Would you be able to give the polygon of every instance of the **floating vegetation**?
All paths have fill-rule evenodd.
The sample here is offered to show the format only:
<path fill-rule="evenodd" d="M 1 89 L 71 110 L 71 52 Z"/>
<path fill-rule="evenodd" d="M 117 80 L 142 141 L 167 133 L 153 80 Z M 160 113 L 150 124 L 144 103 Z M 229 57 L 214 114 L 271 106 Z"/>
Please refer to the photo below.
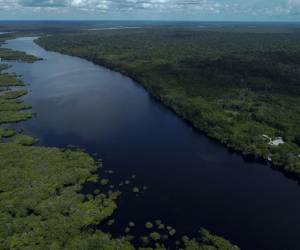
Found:
<path fill-rule="evenodd" d="M 114 219 L 110 219 L 107 223 L 108 226 L 113 226 L 111 225 L 115 224 L 115 220 Z"/>
<path fill-rule="evenodd" d="M 0 96 L 0 125 L 4 123 L 14 123 L 27 120 L 33 117 L 33 114 L 30 112 L 21 112 L 19 111 L 24 110 L 30 108 L 30 106 L 24 104 L 18 100 L 14 100 L 28 93 L 24 90 L 20 90 L 18 91 L 9 91 L 5 92 L 1 95 Z M 21 81 L 17 79 L 15 75 L 1 74 L 0 75 L 0 86 L 15 86 L 24 85 Z"/>
<path fill-rule="evenodd" d="M 0 48 L 0 57 L 2 60 L 9 61 L 20 61 L 28 63 L 33 63 L 39 60 L 44 60 L 41 58 L 39 58 L 33 55 L 26 54 L 25 52 L 17 51 L 6 48 Z"/>
<path fill-rule="evenodd" d="M 169 230 L 169 232 L 170 236 L 174 236 L 176 234 L 176 230 L 172 228 L 173 229 Z"/>
<path fill-rule="evenodd" d="M 14 100 L 10 99 L 11 100 L 6 99 L 2 96 L 0 96 L 0 111 L 20 111 L 28 109 L 32 108 L 31 107 L 31 106 L 22 102 L 18 100 Z"/>
<path fill-rule="evenodd" d="M 23 96 L 29 93 L 28 92 L 27 90 L 18 90 L 16 91 L 11 91 L 4 93 L 1 97 L 5 98 L 6 99 L 15 99 Z"/>
<path fill-rule="evenodd" d="M 155 220 L 155 224 L 157 225 L 158 229 L 163 230 L 161 229 L 165 229 L 165 225 L 163 224 L 161 220 Z"/>
<path fill-rule="evenodd" d="M 93 193 L 96 195 L 100 194 L 102 192 L 98 189 L 95 189 Z"/>
<path fill-rule="evenodd" d="M 0 124 L 7 123 L 16 123 L 21 121 L 25 121 L 32 118 L 33 116 L 34 115 L 30 112 L 26 112 L 10 111 L 0 111 Z"/>
<path fill-rule="evenodd" d="M 135 223 L 133 222 L 129 222 L 128 226 L 129 224 L 129 227 L 135 227 Z"/>
<path fill-rule="evenodd" d="M 5 63 L 1 64 L 0 65 L 0 73 L 4 70 L 8 69 L 9 67 L 10 69 L 10 65 Z M 0 58 L 1 58 L 1 57 L 0 56 Z"/>
<path fill-rule="evenodd" d="M 140 191 L 141 190 L 137 187 L 133 187 L 132 191 L 135 193 L 139 193 Z"/>
<path fill-rule="evenodd" d="M 161 239 L 161 235 L 157 232 L 151 232 L 153 233 L 149 233 L 151 234 L 149 235 L 151 239 L 155 241 L 159 241 Z"/>
<path fill-rule="evenodd" d="M 162 236 L 163 241 L 164 240 L 168 240 L 169 238 L 169 236 L 165 234 L 163 235 Z"/>
<path fill-rule="evenodd" d="M 145 245 L 149 244 L 149 237 L 147 236 L 141 236 L 140 239 L 141 242 Z"/>
<path fill-rule="evenodd" d="M 162 220 L 158 219 L 156 221 L 155 219 L 155 224 L 158 226 L 162 225 Z"/>
<path fill-rule="evenodd" d="M 148 229 L 152 229 L 154 225 L 150 222 L 146 222 L 145 227 Z"/>
<path fill-rule="evenodd" d="M 2 138 L 6 138 L 13 137 L 15 135 L 15 131 L 11 129 L 5 128 L 0 128 L 0 139 Z"/>
<path fill-rule="evenodd" d="M 83 199 L 83 195 L 79 193 L 81 186 L 91 175 L 91 171 L 94 171 L 96 167 L 93 159 L 84 153 L 80 152 L 64 151 L 56 148 L 34 147 L 25 147 L 21 145 L 13 143 L 0 144 L 0 216 L 5 223 L 1 223 L 0 228 L 0 249 L 10 249 L 12 242 L 18 242 L 18 249 L 36 249 L 36 245 L 46 249 L 55 241 L 59 250 L 69 245 L 68 249 L 73 249 L 74 238 L 79 238 L 82 243 L 87 242 L 93 237 L 102 242 L 98 232 L 94 231 L 95 234 L 86 235 L 85 229 L 89 225 L 98 224 L 104 219 L 111 216 L 116 207 L 115 201 L 117 197 L 117 194 L 112 193 L 104 198 L 103 196 L 90 197 L 87 200 Z M 13 230 L 5 230 L 5 228 L 10 228 Z"/>
<path fill-rule="evenodd" d="M 101 179 L 100 182 L 101 185 L 104 186 L 108 185 L 109 181 L 108 179 Z"/>
<path fill-rule="evenodd" d="M 13 141 L 15 143 L 25 146 L 30 146 L 34 145 L 39 142 L 39 140 L 27 135 L 19 134 L 17 135 L 16 135 Z"/>
<path fill-rule="evenodd" d="M 98 181 L 98 176 L 94 175 L 92 176 L 90 176 L 87 181 L 88 182 L 97 183 Z M 79 152 L 81 151 L 76 151 Z"/>
<path fill-rule="evenodd" d="M 3 75 L 1 72 L 0 77 L 0 87 L 4 87 L 21 86 L 25 86 L 25 85 L 22 81 L 18 79 L 16 75 L 12 74 L 4 73 Z"/>
<path fill-rule="evenodd" d="M 239 250 L 239 246 L 233 245 L 228 241 L 221 237 L 211 234 L 208 230 L 202 229 L 199 233 L 200 238 L 200 242 L 195 239 L 190 239 L 186 236 L 185 235 L 182 239 L 183 243 L 183 248 L 187 250 L 192 249 L 190 250 L 199 249 L 210 250 L 208 249 L 216 250 L 220 249 L 221 250 Z"/>

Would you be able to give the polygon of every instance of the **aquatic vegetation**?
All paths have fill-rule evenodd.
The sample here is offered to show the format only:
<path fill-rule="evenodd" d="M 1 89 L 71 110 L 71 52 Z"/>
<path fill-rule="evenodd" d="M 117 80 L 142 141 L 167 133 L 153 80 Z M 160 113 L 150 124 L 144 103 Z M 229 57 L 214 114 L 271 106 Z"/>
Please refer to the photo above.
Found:
<path fill-rule="evenodd" d="M 237 246 L 233 245 L 228 241 L 218 236 L 212 234 L 207 230 L 203 229 L 200 231 L 201 243 L 201 247 L 203 247 L 203 249 L 213 249 L 232 250 L 237 250 L 240 248 Z M 189 248 L 189 241 L 187 241 L 186 247 L 186 250 L 189 250 L 194 248 Z M 199 246 L 199 243 L 198 242 L 194 240 L 193 244 L 194 246 L 198 244 Z"/>
<path fill-rule="evenodd" d="M 140 191 L 141 190 L 137 187 L 133 187 L 132 191 L 135 193 L 139 193 Z"/>
<path fill-rule="evenodd" d="M 25 86 L 25 84 L 14 75 L 12 74 L 5 73 L 1 73 L 0 76 L 0 87 L 4 87 L 17 86 Z"/>
<path fill-rule="evenodd" d="M 162 238 L 162 240 L 168 240 L 169 238 L 169 236 L 165 234 L 161 236 Z"/>
<path fill-rule="evenodd" d="M 109 180 L 107 179 L 101 179 L 100 182 L 101 185 L 104 186 L 108 184 L 109 182 Z"/>
<path fill-rule="evenodd" d="M 16 111 L 27 110 L 31 108 L 31 106 L 22 102 L 18 100 L 10 100 L 3 98 L 0 95 L 0 111 Z"/>
<path fill-rule="evenodd" d="M 5 48 L 0 48 L 0 57 L 2 60 L 9 61 L 20 61 L 28 63 L 33 63 L 39 60 L 42 60 L 42 58 L 39 58 L 33 55 L 26 54 L 25 52 L 17 51 Z"/>
<path fill-rule="evenodd" d="M 196 239 L 189 239 L 189 237 L 185 236 L 182 237 L 183 246 L 179 248 L 181 249 L 190 250 L 199 250 L 197 249 L 206 250 L 216 250 L 220 249 L 225 250 L 239 250 L 239 247 L 231 244 L 230 242 L 224 239 L 217 236 L 213 235 L 208 231 L 204 229 L 203 228 L 200 232 L 200 236 L 201 240 L 199 243 Z"/>
<path fill-rule="evenodd" d="M 37 142 L 34 138 L 19 134 L 14 137 L 12 142 L 0 143 L 0 216 L 1 220 L 0 227 L 0 249 L 31 249 L 53 247 L 60 249 L 71 246 L 80 239 L 78 246 L 82 244 L 88 244 L 89 238 L 103 242 L 103 233 L 95 231 L 93 235 L 85 235 L 84 229 L 89 225 L 98 224 L 104 219 L 112 214 L 116 207 L 115 200 L 119 194 L 113 193 L 91 197 L 85 196 L 79 193 L 82 184 L 94 175 L 92 173 L 97 169 L 96 162 L 88 155 L 80 151 L 62 150 L 56 148 L 34 147 L 27 147 Z M 22 112 L 13 105 L 11 100 L 28 93 L 24 91 L 10 91 L 0 97 L 0 110 L 6 110 L 0 112 L 0 123 L 17 122 L 30 118 L 32 114 L 28 112 Z M 1 137 L 11 137 L 15 134 L 13 130 L 0 128 Z M 23 85 L 16 81 L 11 81 L 10 86 Z M 18 101 L 13 103 L 17 105 Z M 114 242 L 110 241 L 110 245 Z"/>
<path fill-rule="evenodd" d="M 129 227 L 135 227 L 135 223 L 133 222 L 129 222 L 128 226 L 129 224 Z"/>
<path fill-rule="evenodd" d="M 30 112 L 19 112 L 19 111 L 28 109 L 31 107 L 28 105 L 24 104 L 20 101 L 15 99 L 27 94 L 27 90 L 20 90 L 18 91 L 7 91 L 0 95 L 0 124 L 7 123 L 14 123 L 27 120 L 31 118 L 32 118 L 33 114 Z M 16 86 L 23 85 L 23 82 L 21 82 L 13 75 L 9 75 L 9 78 L 13 79 L 10 83 L 10 86 Z M 0 73 L 0 86 L 1 84 L 1 79 L 3 80 L 2 76 L 8 76 L 5 74 Z M 8 85 L 4 85 L 2 86 L 6 86 Z"/>
<path fill-rule="evenodd" d="M 161 229 L 165 229 L 165 225 L 163 224 L 161 220 L 155 220 L 155 223 L 158 229 L 163 230 Z"/>
<path fill-rule="evenodd" d="M 148 229 L 152 229 L 154 225 L 150 222 L 146 222 L 145 227 Z"/>
<path fill-rule="evenodd" d="M 150 238 L 155 241 L 159 241 L 161 239 L 161 235 L 157 232 L 154 232 L 150 233 Z"/>
<path fill-rule="evenodd" d="M 2 138 L 6 138 L 13 137 L 15 135 L 15 131 L 13 129 L 1 128 L 0 129 L 0 139 Z"/>
<path fill-rule="evenodd" d="M 117 197 L 113 193 L 105 198 L 98 196 L 91 200 L 86 201 L 83 195 L 78 192 L 82 185 L 96 168 L 95 163 L 92 158 L 82 152 L 62 151 L 60 149 L 39 147 L 26 147 L 13 143 L 0 144 L 0 191 L 0 212 L 2 222 L 0 226 L 0 249 L 7 249 L 14 244 L 14 249 L 21 249 L 25 247 L 35 248 L 35 246 L 43 246 L 46 248 L 54 243 L 58 246 L 71 244 L 74 238 L 79 237 L 82 229 L 91 224 L 99 224 L 102 220 L 111 215 L 116 207 L 115 201 Z M 27 232 L 27 236 L 23 233 Z"/>
<path fill-rule="evenodd" d="M 98 177 L 95 175 L 91 176 L 90 176 L 88 180 L 87 181 L 87 182 L 96 183 L 98 182 Z"/>
<path fill-rule="evenodd" d="M 25 146 L 31 146 L 36 144 L 40 141 L 39 140 L 27 135 L 20 134 L 16 135 L 12 142 Z"/>
<path fill-rule="evenodd" d="M 158 226 L 162 225 L 162 223 L 163 225 L 162 220 L 157 219 L 156 221 L 155 219 L 155 224 Z"/>
<path fill-rule="evenodd" d="M 9 68 L 11 66 L 8 64 L 2 63 L 4 64 L 0 64 L 0 72 Z"/>
<path fill-rule="evenodd" d="M 27 90 L 18 90 L 16 91 L 11 91 L 7 92 L 0 96 L 3 98 L 6 99 L 15 99 L 23 96 L 29 93 L 28 92 Z"/>
<path fill-rule="evenodd" d="M 31 112 L 27 112 L 9 111 L 0 111 L 0 124 L 5 123 L 14 123 L 27 120 L 33 117 L 33 114 Z"/>
<path fill-rule="evenodd" d="M 148 29 L 129 30 L 86 32 L 48 36 L 41 37 L 37 42 L 45 48 L 85 58 L 99 64 L 126 74 L 141 83 L 151 95 L 162 102 L 184 119 L 209 136 L 244 154 L 262 158 L 266 160 L 270 159 L 275 166 L 290 173 L 300 176 L 300 146 L 294 142 L 300 134 L 299 126 L 300 86 L 299 56 L 300 52 L 300 33 L 296 31 L 290 32 L 288 36 L 283 32 L 245 32 L 238 30 L 234 32 L 230 29 L 223 28 L 222 32 L 209 30 L 196 30 L 189 28 L 146 28 Z M 274 147 L 263 140 L 263 133 L 273 138 L 281 137 L 286 144 Z"/>
<path fill-rule="evenodd" d="M 169 232 L 170 236 L 174 236 L 176 234 L 176 230 L 172 228 L 173 229 L 169 230 Z"/>
<path fill-rule="evenodd" d="M 145 245 L 149 244 L 149 237 L 147 236 L 141 236 L 140 238 L 141 242 Z"/>
<path fill-rule="evenodd" d="M 124 231 L 124 232 L 128 234 L 131 230 L 129 227 L 126 227 Z"/>
<path fill-rule="evenodd" d="M 95 189 L 93 193 L 96 194 L 96 195 L 101 193 L 102 192 L 98 189 Z"/>
<path fill-rule="evenodd" d="M 107 224 L 108 226 L 112 226 L 115 222 L 115 221 L 116 220 L 112 219 L 108 221 Z"/>

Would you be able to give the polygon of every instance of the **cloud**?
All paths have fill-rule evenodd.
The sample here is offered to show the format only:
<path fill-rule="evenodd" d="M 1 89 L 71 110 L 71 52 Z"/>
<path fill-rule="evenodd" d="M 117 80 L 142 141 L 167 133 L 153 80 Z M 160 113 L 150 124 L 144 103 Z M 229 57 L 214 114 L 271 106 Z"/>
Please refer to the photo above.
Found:
<path fill-rule="evenodd" d="M 300 14 L 300 0 L 289 0 L 288 3 L 288 9 L 289 13 L 294 14 Z"/>
<path fill-rule="evenodd" d="M 98 11 L 111 13 L 122 12 L 126 13 L 131 12 L 143 13 L 147 12 L 152 13 L 183 13 L 188 16 L 190 13 L 194 15 L 225 15 L 230 16 L 234 15 L 247 16 L 257 16 L 300 15 L 300 0 L 253 0 L 249 1 L 241 0 L 0 0 L 0 10 L 4 10 L 13 9 L 13 10 L 24 9 L 42 10 L 46 9 L 57 10 L 73 13 L 77 11 L 88 12 L 86 13 Z"/>
<path fill-rule="evenodd" d="M 126 10 L 141 9 L 148 10 L 188 10 L 193 9 L 213 12 L 221 9 L 222 6 L 223 5 L 213 0 L 0 0 L 0 6 L 7 8 L 14 8 L 18 7 L 35 8 L 37 7 L 42 8 L 63 8 L 91 10 L 97 9 Z"/>
<path fill-rule="evenodd" d="M 19 3 L 21 6 L 30 7 L 66 7 L 68 4 L 69 3 L 65 0 L 31 0 L 20 0 Z"/>
<path fill-rule="evenodd" d="M 18 7 L 18 2 L 20 1 L 16 0 L 0 0 L 0 10 L 7 10 L 9 9 Z"/>
<path fill-rule="evenodd" d="M 100 9 L 104 10 L 109 9 L 110 1 L 106 0 L 70 0 L 68 3 L 70 7 L 76 8 L 87 9 L 87 10 Z"/>

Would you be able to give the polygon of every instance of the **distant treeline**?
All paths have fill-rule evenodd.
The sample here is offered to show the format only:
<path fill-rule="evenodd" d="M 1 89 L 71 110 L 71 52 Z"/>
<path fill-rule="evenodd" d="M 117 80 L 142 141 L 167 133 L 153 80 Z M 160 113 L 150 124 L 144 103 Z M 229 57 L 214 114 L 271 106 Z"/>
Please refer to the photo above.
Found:
<path fill-rule="evenodd" d="M 274 166 L 300 177 L 300 45 L 300 33 L 282 29 L 275 32 L 262 31 L 258 32 L 244 32 L 233 30 L 206 31 L 194 28 L 187 29 L 165 28 L 146 28 L 131 30 L 113 30 L 82 32 L 71 34 L 45 36 L 36 41 L 42 46 L 48 49 L 85 58 L 89 60 L 121 72 L 137 80 L 155 97 L 160 100 L 182 117 L 190 122 L 197 128 L 205 132 L 209 136 L 243 153 L 272 161 Z M 277 146 L 271 145 L 267 137 L 274 139 L 281 136 L 285 143 Z"/>

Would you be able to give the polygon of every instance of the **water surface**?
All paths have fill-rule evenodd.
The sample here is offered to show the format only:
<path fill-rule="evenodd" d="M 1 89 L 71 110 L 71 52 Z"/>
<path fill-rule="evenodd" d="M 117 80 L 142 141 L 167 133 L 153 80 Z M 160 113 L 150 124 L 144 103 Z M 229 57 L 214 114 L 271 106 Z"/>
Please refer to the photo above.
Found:
<path fill-rule="evenodd" d="M 32 38 L 22 38 L 9 41 L 5 47 L 24 51 L 46 59 L 32 64 L 14 63 L 10 70 L 22 75 L 24 81 L 30 83 L 31 93 L 23 99 L 33 105 L 33 110 L 38 115 L 33 119 L 20 125 L 26 132 L 40 138 L 41 144 L 49 146 L 59 146 L 76 145 L 85 149 L 91 154 L 96 153 L 104 160 L 105 168 L 115 170 L 114 181 L 129 179 L 133 173 L 136 177 L 136 185 L 149 187 L 144 195 L 137 197 L 129 192 L 119 202 L 120 209 L 114 214 L 118 223 L 114 230 L 116 234 L 130 221 L 137 223 L 136 234 L 141 233 L 145 221 L 159 219 L 175 227 L 179 233 L 194 234 L 202 226 L 230 240 L 244 249 L 269 250 L 284 249 L 299 250 L 300 228 L 300 189 L 297 183 L 285 177 L 280 173 L 263 164 L 245 161 L 240 155 L 231 152 L 223 146 L 199 133 L 167 109 L 149 97 L 145 90 L 132 80 L 120 74 L 98 66 L 85 60 L 52 52 L 48 52 L 33 43 Z"/>

